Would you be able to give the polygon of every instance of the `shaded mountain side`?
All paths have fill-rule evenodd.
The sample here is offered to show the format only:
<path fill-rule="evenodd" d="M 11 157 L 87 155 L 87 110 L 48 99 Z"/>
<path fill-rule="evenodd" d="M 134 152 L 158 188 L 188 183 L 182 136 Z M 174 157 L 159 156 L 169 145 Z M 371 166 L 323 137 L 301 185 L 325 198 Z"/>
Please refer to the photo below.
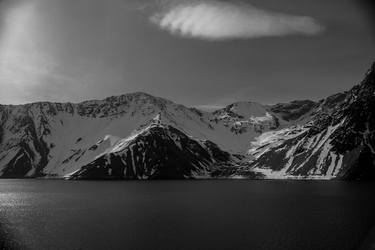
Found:
<path fill-rule="evenodd" d="M 345 120 L 344 125 L 334 132 L 332 144 L 337 153 L 345 154 L 347 152 L 358 151 L 358 156 L 352 168 L 349 167 L 342 172 L 340 176 L 349 179 L 375 179 L 374 169 L 375 167 L 375 62 L 367 73 L 365 78 L 360 85 L 355 86 L 348 94 L 347 99 L 333 115 L 335 122 L 338 120 Z"/>
<path fill-rule="evenodd" d="M 198 141 L 186 135 L 181 131 L 169 125 L 152 124 L 143 129 L 136 135 L 118 142 L 109 152 L 104 154 L 69 176 L 70 179 L 182 179 L 200 177 L 210 177 L 210 173 L 213 166 L 226 165 L 233 165 L 233 160 L 230 154 L 219 149 L 216 144 L 209 141 Z"/>
<path fill-rule="evenodd" d="M 3 151 L 0 152 L 0 161 L 8 158 L 4 167 L 2 167 L 1 176 L 5 178 L 15 178 L 27 176 L 40 175 L 48 161 L 49 148 L 47 144 L 39 134 L 33 120 L 30 117 L 26 116 L 16 120 L 18 126 L 12 128 L 17 136 L 8 141 L 5 145 L 3 144 L 4 128 L 2 123 L 0 127 L 0 144 L 2 144 Z M 44 130 L 43 134 L 48 130 Z"/>
<path fill-rule="evenodd" d="M 277 114 L 283 119 L 286 121 L 292 121 L 300 119 L 302 117 L 310 112 L 319 105 L 316 102 L 308 100 L 296 100 L 298 101 L 293 101 L 289 103 L 282 103 L 276 104 L 271 106 L 270 109 L 273 113 Z"/>

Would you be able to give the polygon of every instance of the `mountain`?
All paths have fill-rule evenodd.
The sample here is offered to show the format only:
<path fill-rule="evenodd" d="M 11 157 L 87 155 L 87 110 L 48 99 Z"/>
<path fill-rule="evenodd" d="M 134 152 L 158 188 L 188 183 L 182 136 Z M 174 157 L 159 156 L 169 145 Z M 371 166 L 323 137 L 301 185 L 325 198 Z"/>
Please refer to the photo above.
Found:
<path fill-rule="evenodd" d="M 375 64 L 373 64 L 362 82 L 347 92 L 334 95 L 318 103 L 318 107 L 313 112 L 311 120 L 305 124 L 288 128 L 278 131 L 267 132 L 258 137 L 249 153 L 252 158 L 248 167 L 263 174 L 268 178 L 306 178 L 329 179 L 335 178 L 342 179 L 373 179 L 375 175 Z"/>
<path fill-rule="evenodd" d="M 276 114 L 284 120 L 289 122 L 290 121 L 297 121 L 301 122 L 305 119 L 309 119 L 311 114 L 317 109 L 318 105 L 316 102 L 308 100 L 296 100 L 298 101 L 293 101 L 289 103 L 281 103 L 274 105 L 270 106 L 270 110 L 275 114 Z"/>
<path fill-rule="evenodd" d="M 204 140 L 212 141 L 225 151 L 238 154 L 245 152 L 251 140 L 261 132 L 253 128 L 242 134 L 237 134 L 232 128 L 233 124 L 217 120 L 216 116 L 210 113 L 176 104 L 168 100 L 143 93 L 133 93 L 124 95 L 111 97 L 101 100 L 93 100 L 75 104 L 69 103 L 61 103 L 41 102 L 22 105 L 0 105 L 0 176 L 4 178 L 23 177 L 58 177 L 67 176 L 90 163 L 118 141 L 129 136 L 160 114 L 163 124 L 172 126 L 187 135 Z"/>
<path fill-rule="evenodd" d="M 83 166 L 78 170 L 70 175 L 70 179 L 177 179 L 206 177 L 211 177 L 211 170 L 220 166 L 233 165 L 233 160 L 230 154 L 219 149 L 217 145 L 212 142 L 204 140 L 198 140 L 186 135 L 181 131 L 169 125 L 164 125 L 157 120 L 151 123 L 129 137 L 119 140 L 113 145 L 91 162 Z"/>
<path fill-rule="evenodd" d="M 189 178 L 238 178 L 275 178 L 360 179 L 373 177 L 374 161 L 374 122 L 373 118 L 374 100 L 374 65 L 361 83 L 345 93 L 339 93 L 317 102 L 306 100 L 295 101 L 272 105 L 265 105 L 247 101 L 234 103 L 213 112 L 207 112 L 177 104 L 169 100 L 139 92 L 109 97 L 103 100 L 92 100 L 79 103 L 63 103 L 41 102 L 19 105 L 0 105 L 0 178 L 40 177 L 53 178 L 89 179 L 93 178 L 120 179 Z"/>

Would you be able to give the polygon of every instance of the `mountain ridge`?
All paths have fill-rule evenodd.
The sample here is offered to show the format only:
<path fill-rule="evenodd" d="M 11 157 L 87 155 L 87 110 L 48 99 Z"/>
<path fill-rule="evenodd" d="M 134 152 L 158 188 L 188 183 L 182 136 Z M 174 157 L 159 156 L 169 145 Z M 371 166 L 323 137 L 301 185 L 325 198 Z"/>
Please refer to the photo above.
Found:
<path fill-rule="evenodd" d="M 116 143 L 130 137 L 135 133 L 154 123 L 156 119 L 170 130 L 180 131 L 179 137 L 190 138 L 194 141 L 207 141 L 215 145 L 215 150 L 221 154 L 228 154 L 237 160 L 223 166 L 210 166 L 210 171 L 217 173 L 222 177 L 241 176 L 245 178 L 263 177 L 268 178 L 315 178 L 322 179 L 343 178 L 354 179 L 373 174 L 365 171 L 353 171 L 359 169 L 358 164 L 350 163 L 349 156 L 337 149 L 351 146 L 359 152 L 352 152 L 351 157 L 360 160 L 364 154 L 371 158 L 373 153 L 373 128 L 374 120 L 366 120 L 368 116 L 372 119 L 374 76 L 373 64 L 362 82 L 350 90 L 330 96 L 317 102 L 306 100 L 300 100 L 272 105 L 265 105 L 247 101 L 234 103 L 212 112 L 203 111 L 193 107 L 188 107 L 160 97 L 155 97 L 143 92 L 137 92 L 110 97 L 100 100 L 91 100 L 75 103 L 36 102 L 22 105 L 0 105 L 0 177 L 65 177 L 75 173 L 105 154 Z M 154 140 L 170 145 L 168 155 L 175 151 L 175 145 L 153 133 Z M 175 158 L 185 155 L 185 150 L 191 151 L 188 145 Z M 367 146 L 371 152 L 362 152 Z M 345 133 L 351 129 L 354 133 Z M 366 164 L 374 164 L 366 160 Z"/>

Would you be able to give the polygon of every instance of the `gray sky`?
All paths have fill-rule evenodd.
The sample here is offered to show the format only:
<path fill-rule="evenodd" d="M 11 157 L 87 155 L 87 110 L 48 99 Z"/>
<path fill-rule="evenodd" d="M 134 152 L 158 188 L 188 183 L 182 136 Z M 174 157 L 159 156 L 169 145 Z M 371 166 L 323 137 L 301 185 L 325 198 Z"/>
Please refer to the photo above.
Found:
<path fill-rule="evenodd" d="M 354 0 L 253 0 L 249 1 L 211 0 L 6 0 L 0 1 L 0 103 L 21 103 L 43 100 L 75 102 L 88 99 L 94 99 L 131 92 L 142 91 L 188 105 L 223 105 L 239 100 L 249 100 L 264 103 L 282 102 L 297 99 L 319 99 L 331 94 L 348 89 L 360 80 L 375 55 L 374 27 L 365 9 Z"/>

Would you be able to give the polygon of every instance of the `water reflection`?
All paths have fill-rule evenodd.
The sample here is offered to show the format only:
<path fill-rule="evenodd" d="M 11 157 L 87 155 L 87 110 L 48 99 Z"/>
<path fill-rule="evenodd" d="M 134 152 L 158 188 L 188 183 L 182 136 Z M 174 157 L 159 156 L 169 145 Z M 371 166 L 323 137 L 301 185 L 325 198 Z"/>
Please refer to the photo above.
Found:
<path fill-rule="evenodd" d="M 3 250 L 11 250 L 26 249 L 28 248 L 19 242 L 19 241 L 12 230 L 8 227 L 4 226 L 7 225 L 9 225 L 9 222 L 5 221 L 5 219 L 4 218 L 0 218 L 0 249 Z"/>
<path fill-rule="evenodd" d="M 31 249 L 187 249 L 299 249 L 309 250 L 322 249 L 355 249 L 373 224 L 375 217 L 375 183 L 318 182 L 288 181 L 283 182 L 271 181 L 184 181 L 120 182 L 101 181 L 83 182 L 36 180 L 0 180 L 0 225 L 5 226 L 2 231 L 5 247 L 16 248 L 22 243 Z"/>

